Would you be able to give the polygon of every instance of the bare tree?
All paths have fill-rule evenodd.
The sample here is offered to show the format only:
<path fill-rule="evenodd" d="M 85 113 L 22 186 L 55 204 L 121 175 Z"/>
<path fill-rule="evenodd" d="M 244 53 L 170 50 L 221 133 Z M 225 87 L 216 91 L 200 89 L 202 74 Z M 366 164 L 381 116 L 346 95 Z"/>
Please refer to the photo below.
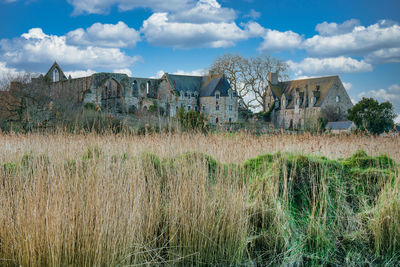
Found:
<path fill-rule="evenodd" d="M 245 82 L 247 82 L 246 75 L 247 71 L 245 69 L 248 65 L 247 59 L 238 54 L 231 54 L 229 53 L 222 56 L 217 57 L 210 68 L 210 73 L 220 75 L 224 74 L 227 79 L 232 87 L 233 90 L 237 93 L 239 97 L 243 102 L 245 108 L 251 108 L 248 105 L 248 101 L 244 100 L 248 98 L 250 92 L 249 85 Z"/>
<path fill-rule="evenodd" d="M 244 104 L 245 108 L 256 109 L 262 108 L 265 112 L 265 100 L 267 92 L 268 82 L 270 72 L 277 72 L 281 80 L 282 79 L 286 79 L 287 75 L 288 65 L 284 62 L 266 55 L 254 57 L 247 59 L 238 54 L 234 55 L 228 53 L 222 56 L 217 57 L 210 69 L 212 73 L 220 74 L 224 74 Z"/>
<path fill-rule="evenodd" d="M 7 123 L 11 122 L 19 123 L 25 131 L 34 126 L 46 124 L 48 120 L 48 112 L 51 107 L 51 101 L 49 88 L 47 84 L 43 82 L 33 82 L 32 78 L 30 74 L 20 74 L 16 75 L 8 75 L 2 79 L 0 83 L 2 86 L 0 94 L 0 119 L 2 123 L 6 122 Z"/>
<path fill-rule="evenodd" d="M 281 81 L 287 78 L 287 73 L 288 67 L 286 63 L 277 59 L 273 58 L 269 56 L 258 56 L 250 58 L 247 62 L 248 66 L 244 68 L 246 71 L 245 76 L 246 82 L 250 91 L 251 98 L 248 103 L 251 108 L 256 109 L 262 108 L 265 113 L 266 110 L 266 106 L 265 104 L 269 79 L 269 72 L 277 72 Z"/>

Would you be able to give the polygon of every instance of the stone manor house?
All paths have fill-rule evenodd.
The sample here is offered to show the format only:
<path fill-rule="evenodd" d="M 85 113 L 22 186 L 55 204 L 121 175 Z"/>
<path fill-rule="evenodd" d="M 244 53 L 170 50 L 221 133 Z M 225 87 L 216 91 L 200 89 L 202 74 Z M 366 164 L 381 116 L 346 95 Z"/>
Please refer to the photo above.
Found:
<path fill-rule="evenodd" d="M 341 120 L 346 120 L 347 111 L 353 107 L 351 100 L 339 77 L 335 76 L 323 77 L 279 82 L 277 73 L 269 73 L 269 85 L 267 89 L 267 95 L 265 100 L 266 110 L 271 110 L 271 120 L 274 126 L 278 128 L 290 129 L 294 128 L 301 129 L 305 127 L 317 127 L 318 120 L 321 116 L 324 109 L 342 114 Z"/>
<path fill-rule="evenodd" d="M 237 122 L 239 115 L 239 100 L 236 92 L 233 91 L 225 76 L 198 76 L 174 75 L 166 73 L 159 79 L 131 77 L 125 74 L 113 73 L 97 73 L 87 77 L 72 79 L 71 77 L 67 78 L 58 64 L 55 62 L 44 76 L 42 74 L 36 81 L 44 80 L 50 82 L 51 90 L 56 91 L 69 91 L 77 93 L 77 102 L 83 104 L 92 103 L 104 111 L 117 112 L 125 112 L 133 114 L 137 112 L 147 112 L 152 106 L 162 110 L 165 116 L 174 117 L 177 113 L 178 109 L 182 107 L 187 111 L 192 110 L 203 113 L 210 124 L 220 124 Z"/>

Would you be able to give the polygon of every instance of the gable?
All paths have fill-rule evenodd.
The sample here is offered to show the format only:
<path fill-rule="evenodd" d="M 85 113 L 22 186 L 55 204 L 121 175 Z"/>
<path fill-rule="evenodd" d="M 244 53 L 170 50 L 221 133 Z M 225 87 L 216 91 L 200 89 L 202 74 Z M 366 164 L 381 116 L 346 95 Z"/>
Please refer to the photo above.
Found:
<path fill-rule="evenodd" d="M 62 80 L 67 80 L 67 78 L 60 67 L 57 63 L 58 62 L 54 62 L 44 77 L 48 80 L 53 82 L 64 81 Z"/>

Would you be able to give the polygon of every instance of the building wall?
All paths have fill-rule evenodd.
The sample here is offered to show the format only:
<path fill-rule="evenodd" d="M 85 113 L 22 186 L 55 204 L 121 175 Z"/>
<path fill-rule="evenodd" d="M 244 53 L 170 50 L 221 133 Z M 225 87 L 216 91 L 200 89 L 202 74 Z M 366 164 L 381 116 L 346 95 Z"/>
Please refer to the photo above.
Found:
<path fill-rule="evenodd" d="M 216 124 L 218 119 L 218 123 L 238 122 L 238 97 L 222 96 L 218 99 L 214 96 L 209 97 L 200 97 L 200 107 L 201 111 L 206 117 L 208 122 L 212 124 Z M 216 105 L 217 101 L 219 106 L 219 110 L 217 110 Z M 230 110 L 230 105 L 231 107 L 232 110 Z"/>
<path fill-rule="evenodd" d="M 324 109 L 325 107 L 332 106 L 339 108 L 340 110 L 346 114 L 347 114 L 348 109 L 350 109 L 353 107 L 353 103 L 352 103 L 350 98 L 347 93 L 347 92 L 342 83 L 339 79 L 337 79 L 332 86 L 324 100 L 322 104 L 321 103 L 321 108 Z M 336 102 L 336 96 L 339 96 L 339 102 Z"/>

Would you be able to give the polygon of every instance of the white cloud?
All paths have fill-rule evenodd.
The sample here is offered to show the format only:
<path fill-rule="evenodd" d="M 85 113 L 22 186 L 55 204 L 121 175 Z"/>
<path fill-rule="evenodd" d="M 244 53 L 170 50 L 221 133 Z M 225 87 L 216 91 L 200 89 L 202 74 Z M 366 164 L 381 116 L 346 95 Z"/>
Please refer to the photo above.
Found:
<path fill-rule="evenodd" d="M 15 68 L 8 67 L 6 62 L 1 62 L 0 60 L 0 84 L 2 84 L 2 81 L 7 81 L 11 78 L 21 76 L 19 75 L 23 75 L 26 73 L 23 71 L 19 71 Z"/>
<path fill-rule="evenodd" d="M 259 50 L 264 51 L 277 51 L 297 49 L 300 47 L 303 41 L 303 37 L 298 34 L 291 31 L 279 32 L 281 31 L 272 30 L 268 29 L 263 37 L 265 39 L 264 40 L 261 45 L 260 44 Z"/>
<path fill-rule="evenodd" d="M 28 33 L 22 34 L 21 38 L 15 38 L 11 40 L 7 39 L 0 40 L 0 60 L 5 61 L 12 67 L 27 67 L 32 68 L 47 65 L 52 62 L 56 61 L 66 67 L 71 69 L 82 68 L 95 68 L 99 67 L 116 68 L 124 68 L 128 67 L 140 59 L 136 56 L 132 57 L 127 55 L 118 48 L 105 48 L 94 46 L 80 47 L 67 44 L 66 36 L 46 35 L 40 28 L 30 29 Z"/>
<path fill-rule="evenodd" d="M 384 20 L 367 27 L 359 26 L 354 27 L 351 32 L 326 36 L 320 35 L 316 35 L 304 41 L 303 46 L 310 55 L 325 56 L 352 55 L 364 55 L 382 49 L 400 47 L 400 26 L 396 23 Z M 335 29 L 330 32 L 335 34 Z"/>
<path fill-rule="evenodd" d="M 343 82 L 343 84 L 345 88 L 347 91 L 351 90 L 351 89 L 353 85 L 351 83 L 347 82 Z"/>
<path fill-rule="evenodd" d="M 261 13 L 253 9 L 251 9 L 248 14 L 244 15 L 244 18 L 250 18 L 255 20 L 261 17 Z"/>
<path fill-rule="evenodd" d="M 240 28 L 233 22 L 229 23 L 223 22 L 217 23 L 213 22 L 200 24 L 190 23 L 171 22 L 167 13 L 154 13 L 151 17 L 144 21 L 142 29 L 146 39 L 150 44 L 158 46 L 170 46 L 176 48 L 213 47 L 211 48 L 227 47 L 232 46 L 238 41 L 247 39 L 259 33 L 260 28 L 262 28 L 258 23 L 252 22 L 243 25 L 244 28 Z"/>
<path fill-rule="evenodd" d="M 395 123 L 400 124 L 400 115 L 398 115 L 396 119 L 395 117 Z"/>
<path fill-rule="evenodd" d="M 137 8 L 148 8 L 155 11 L 171 11 L 176 10 L 187 9 L 189 5 L 194 3 L 194 0 L 134 0 L 95 0 L 97 1 L 89 0 L 67 0 L 74 8 L 74 14 L 77 15 L 84 13 L 95 14 L 101 14 L 108 13 L 111 7 L 117 5 L 120 11 L 124 11 L 131 10 Z"/>
<path fill-rule="evenodd" d="M 396 47 L 398 48 L 392 48 L 382 49 L 378 50 L 366 55 L 365 57 L 366 61 L 376 63 L 393 63 L 400 62 L 400 47 Z"/>
<path fill-rule="evenodd" d="M 197 76 L 202 76 L 206 75 L 207 71 L 204 69 L 199 69 L 197 70 L 189 71 L 179 70 L 172 74 L 182 75 Z"/>
<path fill-rule="evenodd" d="M 120 21 L 116 24 L 106 24 L 96 23 L 91 26 L 85 30 L 81 28 L 72 31 L 67 34 L 67 44 L 90 46 L 113 47 L 134 47 L 136 43 L 140 41 L 140 34 L 134 29 L 128 27 L 124 22 Z"/>
<path fill-rule="evenodd" d="M 358 95 L 358 98 L 367 97 L 371 97 L 376 99 L 381 102 L 387 101 L 391 102 L 393 106 L 396 113 L 400 115 L 400 85 L 396 84 L 394 84 L 385 89 L 372 90 L 365 92 L 363 92 Z"/>
<path fill-rule="evenodd" d="M 360 21 L 355 19 L 351 19 L 346 21 L 341 24 L 324 22 L 320 24 L 317 24 L 316 28 L 315 28 L 318 33 L 323 36 L 329 36 L 348 33 L 352 31 L 355 27 L 360 25 Z"/>
<path fill-rule="evenodd" d="M 112 72 L 117 73 L 127 74 L 129 77 L 132 77 L 132 71 L 129 69 L 126 68 L 122 69 L 117 69 Z"/>
<path fill-rule="evenodd" d="M 328 75 L 333 74 L 344 73 L 367 72 L 372 71 L 372 66 L 363 60 L 359 61 L 355 59 L 348 57 L 336 57 L 332 58 L 306 58 L 302 61 L 297 63 L 290 60 L 287 62 L 290 68 L 295 71 L 297 76 L 304 75 Z"/>
<path fill-rule="evenodd" d="M 92 74 L 96 73 L 96 71 L 89 69 L 87 70 L 81 70 L 69 71 L 65 71 L 64 73 L 67 77 L 71 76 L 71 78 L 78 78 L 91 76 Z"/>
<path fill-rule="evenodd" d="M 219 22 L 233 22 L 236 18 L 236 12 L 232 9 L 228 8 L 224 8 L 215 0 L 199 0 L 194 7 L 187 10 L 180 10 L 179 12 L 175 12 L 171 14 L 170 19 L 171 21 L 184 22 L 198 23 Z"/>

